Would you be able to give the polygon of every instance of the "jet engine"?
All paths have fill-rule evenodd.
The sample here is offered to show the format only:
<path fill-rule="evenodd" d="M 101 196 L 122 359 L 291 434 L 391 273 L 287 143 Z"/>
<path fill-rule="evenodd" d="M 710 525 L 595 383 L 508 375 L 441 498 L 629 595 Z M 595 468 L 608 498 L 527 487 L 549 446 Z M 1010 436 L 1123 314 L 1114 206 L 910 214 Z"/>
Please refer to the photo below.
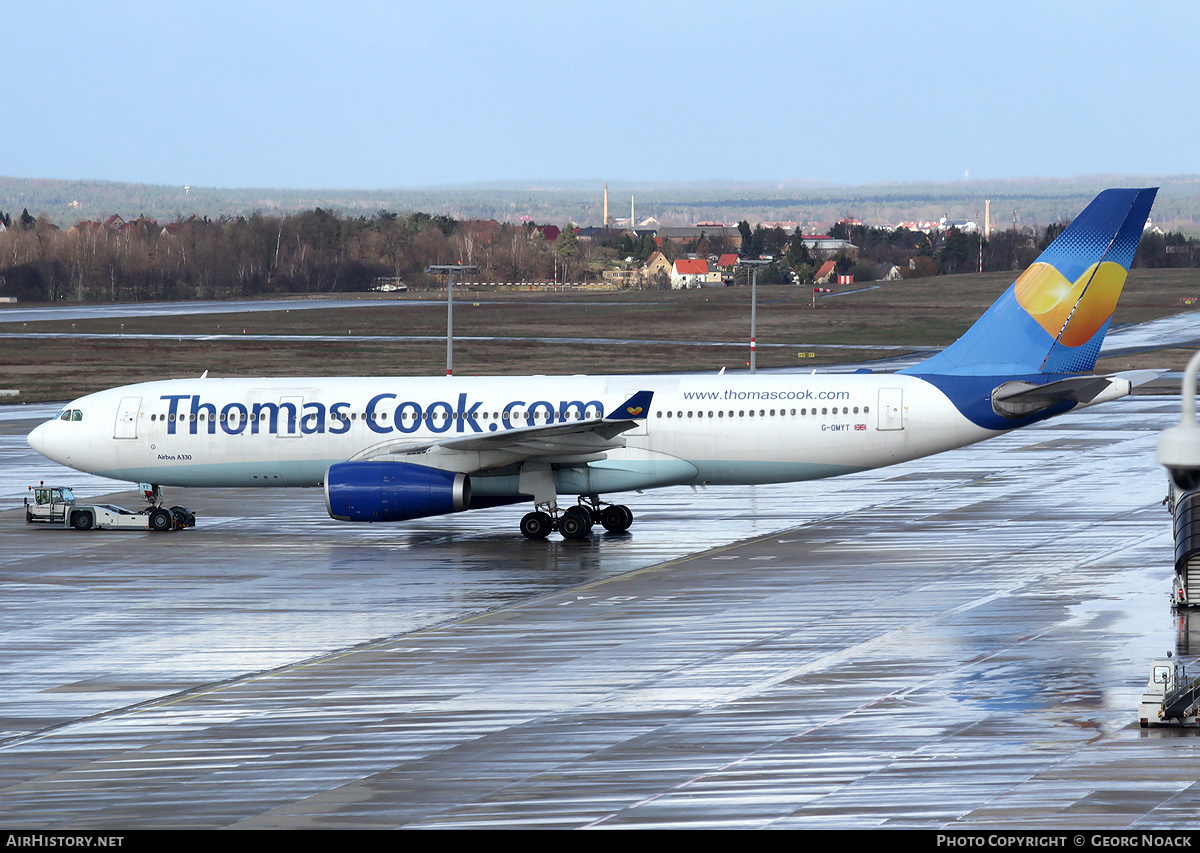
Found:
<path fill-rule="evenodd" d="M 324 491 L 329 516 L 342 521 L 369 522 L 400 521 L 461 511 L 470 507 L 472 501 L 469 475 L 403 462 L 354 461 L 334 464 L 326 471 Z"/>

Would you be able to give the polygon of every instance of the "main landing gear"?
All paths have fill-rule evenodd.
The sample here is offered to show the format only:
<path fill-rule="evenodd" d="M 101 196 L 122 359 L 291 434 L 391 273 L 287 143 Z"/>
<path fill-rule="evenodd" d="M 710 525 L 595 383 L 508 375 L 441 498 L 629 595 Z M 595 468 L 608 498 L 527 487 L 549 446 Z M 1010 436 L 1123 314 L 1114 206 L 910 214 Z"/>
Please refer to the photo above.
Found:
<path fill-rule="evenodd" d="M 633 522 L 633 514 L 627 506 L 611 504 L 601 505 L 597 498 L 587 499 L 581 498 L 580 503 L 559 513 L 555 504 L 548 505 L 545 510 L 538 508 L 523 517 L 520 524 L 521 533 L 527 538 L 535 540 L 543 539 L 556 530 L 569 540 L 580 540 L 589 537 L 594 524 L 599 523 L 609 532 L 618 533 L 627 531 Z"/>

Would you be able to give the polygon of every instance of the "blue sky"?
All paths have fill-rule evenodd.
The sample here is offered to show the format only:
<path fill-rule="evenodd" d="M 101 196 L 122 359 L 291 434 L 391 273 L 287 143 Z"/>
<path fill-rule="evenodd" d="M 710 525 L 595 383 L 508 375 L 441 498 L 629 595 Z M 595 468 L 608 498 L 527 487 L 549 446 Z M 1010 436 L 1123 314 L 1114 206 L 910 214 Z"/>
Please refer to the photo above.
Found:
<path fill-rule="evenodd" d="M 5 5 L 0 175 L 224 187 L 395 188 L 502 181 L 820 181 L 852 184 L 903 181 L 1200 173 L 1200 111 L 1197 107 L 1199 4 L 1188 2 L 799 2 L 458 2 L 126 2 L 107 4 L 47 1 Z"/>

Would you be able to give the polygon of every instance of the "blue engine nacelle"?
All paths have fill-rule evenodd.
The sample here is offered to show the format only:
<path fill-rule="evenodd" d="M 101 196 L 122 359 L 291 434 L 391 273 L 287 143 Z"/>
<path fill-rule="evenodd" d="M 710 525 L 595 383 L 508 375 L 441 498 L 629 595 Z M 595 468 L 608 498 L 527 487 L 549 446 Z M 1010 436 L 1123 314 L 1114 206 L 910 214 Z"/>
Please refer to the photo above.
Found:
<path fill-rule="evenodd" d="M 470 479 L 467 475 L 409 463 L 361 461 L 334 464 L 327 470 L 324 487 L 327 509 L 330 516 L 338 520 L 361 522 L 400 521 L 461 511 L 471 507 Z"/>

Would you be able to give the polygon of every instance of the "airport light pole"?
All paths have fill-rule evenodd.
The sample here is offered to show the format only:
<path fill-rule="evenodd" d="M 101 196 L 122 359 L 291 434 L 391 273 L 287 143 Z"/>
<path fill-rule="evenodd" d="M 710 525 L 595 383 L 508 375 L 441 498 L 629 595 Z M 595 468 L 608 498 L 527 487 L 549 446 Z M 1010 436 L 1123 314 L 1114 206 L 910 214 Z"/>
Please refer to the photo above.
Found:
<path fill-rule="evenodd" d="M 453 280 L 455 272 L 466 273 L 479 273 L 476 265 L 432 265 L 426 270 L 426 274 L 447 274 L 447 335 L 446 376 L 453 376 Z"/>
<path fill-rule="evenodd" d="M 752 268 L 752 296 L 750 342 L 750 374 L 756 373 L 756 312 L 757 300 L 756 295 L 757 277 L 759 268 L 768 265 L 774 261 L 759 258 L 755 259 L 738 259 L 736 265 Z"/>

